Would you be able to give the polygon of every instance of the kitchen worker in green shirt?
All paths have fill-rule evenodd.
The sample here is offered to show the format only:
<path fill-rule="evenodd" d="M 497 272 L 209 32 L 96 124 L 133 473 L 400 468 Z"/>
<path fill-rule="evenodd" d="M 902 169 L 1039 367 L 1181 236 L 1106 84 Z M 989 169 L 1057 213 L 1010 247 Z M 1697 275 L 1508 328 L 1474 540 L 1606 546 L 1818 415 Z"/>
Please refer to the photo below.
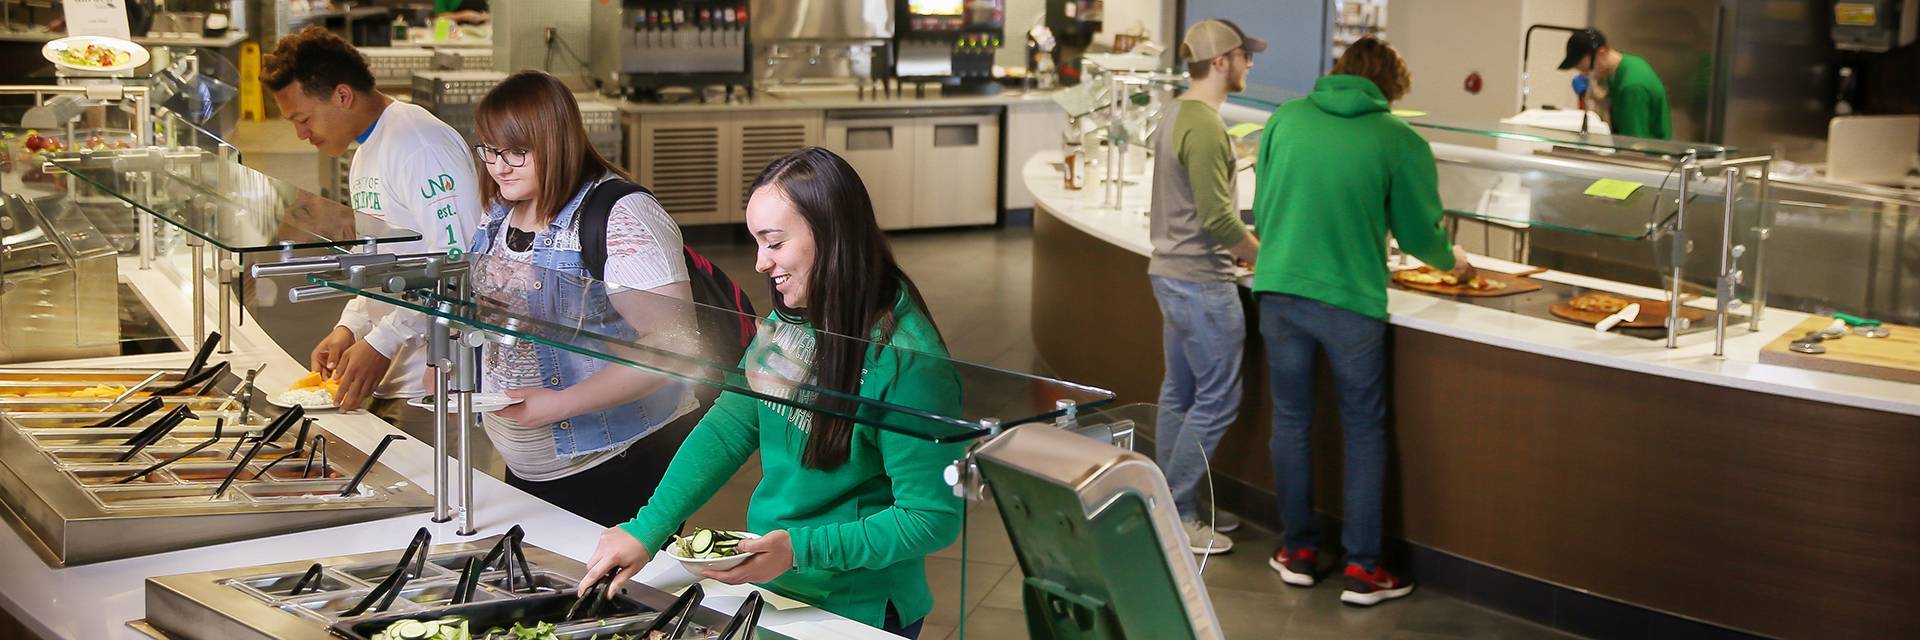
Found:
<path fill-rule="evenodd" d="M 918 423 L 898 413 L 883 413 L 824 391 L 945 415 L 958 415 L 961 397 L 958 377 L 921 294 L 897 264 L 876 221 L 868 194 L 855 169 L 834 153 L 817 147 L 798 150 L 768 165 L 750 189 L 745 221 L 759 248 L 755 268 L 770 277 L 775 309 L 741 362 L 746 378 L 758 393 L 788 400 L 782 403 L 724 391 L 675 455 L 654 495 L 630 522 L 603 531 L 579 592 L 610 571 L 624 584 L 756 452 L 764 475 L 749 500 L 748 528 L 764 537 L 740 542 L 737 550 L 755 554 L 732 569 L 704 571 L 704 577 L 731 584 L 750 583 L 896 635 L 915 639 L 933 604 L 923 558 L 951 543 L 960 532 L 962 503 L 944 481 L 943 471 L 962 454 L 962 448 L 849 421 L 846 414 L 911 430 Z M 863 336 L 870 342 L 836 336 Z"/>
<path fill-rule="evenodd" d="M 1672 137 L 1670 112 L 1666 87 L 1651 66 L 1641 57 L 1623 53 L 1608 46 L 1605 36 L 1599 30 L 1589 28 L 1575 33 L 1568 39 L 1565 56 L 1558 68 L 1562 70 L 1575 70 L 1590 77 L 1593 97 L 1607 105 L 1609 125 L 1613 134 L 1618 135 L 1666 140 Z"/>
<path fill-rule="evenodd" d="M 459 24 L 484 24 L 490 21 L 490 8 L 488 0 L 434 0 L 434 13 L 436 18 L 443 17 Z"/>
<path fill-rule="evenodd" d="M 1192 553 L 1212 555 L 1229 551 L 1233 542 L 1213 525 L 1216 518 L 1201 518 L 1197 494 L 1213 452 L 1237 417 L 1242 399 L 1242 357 L 1246 332 L 1235 262 L 1254 263 L 1260 244 L 1241 222 L 1235 191 L 1236 158 L 1219 108 L 1230 93 L 1243 91 L 1254 53 L 1266 50 L 1264 40 L 1247 37 L 1235 23 L 1210 18 L 1193 24 L 1180 45 L 1190 79 L 1189 90 L 1167 107 L 1151 142 L 1154 152 L 1153 191 L 1149 210 L 1151 251 L 1148 278 L 1163 319 L 1164 374 L 1157 415 L 1156 459 L 1164 471 Z"/>
<path fill-rule="evenodd" d="M 1271 447 L 1284 542 L 1268 561 L 1286 584 L 1309 588 L 1319 580 L 1319 530 L 1313 506 L 1311 436 L 1315 397 L 1316 357 L 1323 353 L 1332 377 L 1343 438 L 1341 545 L 1346 553 L 1344 603 L 1363 607 L 1410 594 L 1414 584 L 1380 566 L 1383 502 L 1387 461 L 1386 400 L 1387 244 L 1389 233 L 1403 250 L 1436 269 L 1451 270 L 1464 281 L 1474 275 L 1464 252 L 1450 243 L 1444 232 L 1435 161 L 1429 144 L 1406 123 L 1389 112 L 1389 103 L 1407 93 L 1412 78 L 1396 50 L 1372 36 L 1354 42 L 1308 96 L 1281 104 L 1266 122 L 1256 164 L 1255 218 L 1261 245 L 1253 285 L 1270 374 L 1272 401 Z"/>

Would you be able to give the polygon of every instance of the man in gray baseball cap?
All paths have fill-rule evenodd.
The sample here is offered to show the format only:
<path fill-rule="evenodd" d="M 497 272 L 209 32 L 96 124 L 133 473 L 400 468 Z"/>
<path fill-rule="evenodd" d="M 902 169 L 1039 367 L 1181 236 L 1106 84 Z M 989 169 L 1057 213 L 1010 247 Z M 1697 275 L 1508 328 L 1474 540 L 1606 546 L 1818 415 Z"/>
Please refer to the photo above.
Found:
<path fill-rule="evenodd" d="M 1211 456 L 1238 413 L 1242 397 L 1242 356 L 1245 338 L 1245 318 L 1237 285 L 1236 262 L 1254 263 L 1260 246 L 1241 221 L 1234 188 L 1236 160 L 1220 109 L 1228 94 L 1244 90 L 1253 54 L 1265 50 L 1266 42 L 1246 35 L 1230 21 L 1208 19 L 1193 24 L 1179 48 L 1191 78 L 1188 91 L 1166 108 L 1151 142 L 1154 153 L 1153 193 L 1149 210 L 1152 251 L 1148 275 L 1163 317 L 1165 372 L 1159 399 L 1157 454 L 1171 488 L 1192 553 L 1215 554 L 1230 550 L 1233 542 L 1200 517 L 1198 490 Z"/>

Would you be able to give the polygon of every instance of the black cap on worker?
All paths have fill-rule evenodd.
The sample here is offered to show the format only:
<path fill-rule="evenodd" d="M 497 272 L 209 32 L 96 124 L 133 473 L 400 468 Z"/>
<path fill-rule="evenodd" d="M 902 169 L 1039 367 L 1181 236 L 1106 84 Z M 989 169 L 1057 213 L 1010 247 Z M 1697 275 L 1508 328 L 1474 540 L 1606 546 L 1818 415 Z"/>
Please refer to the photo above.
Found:
<path fill-rule="evenodd" d="M 1566 54 L 1558 69 L 1563 70 L 1571 69 L 1582 59 L 1594 53 L 1600 48 L 1606 46 L 1606 39 L 1602 33 L 1596 29 L 1588 28 L 1574 33 L 1570 36 L 1566 46 Z"/>

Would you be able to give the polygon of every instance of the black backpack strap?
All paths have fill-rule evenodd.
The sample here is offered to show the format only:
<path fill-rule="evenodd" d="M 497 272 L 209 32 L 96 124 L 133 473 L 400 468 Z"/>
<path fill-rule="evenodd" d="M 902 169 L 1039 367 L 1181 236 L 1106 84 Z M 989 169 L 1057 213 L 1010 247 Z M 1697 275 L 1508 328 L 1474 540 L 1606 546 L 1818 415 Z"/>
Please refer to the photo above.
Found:
<path fill-rule="evenodd" d="M 583 264 L 592 278 L 596 280 L 604 280 L 607 257 L 606 242 L 606 230 L 612 207 L 622 199 L 635 193 L 644 193 L 651 197 L 651 191 L 630 181 L 617 177 L 602 182 L 591 189 L 576 213 L 574 223 L 577 227 Z"/>

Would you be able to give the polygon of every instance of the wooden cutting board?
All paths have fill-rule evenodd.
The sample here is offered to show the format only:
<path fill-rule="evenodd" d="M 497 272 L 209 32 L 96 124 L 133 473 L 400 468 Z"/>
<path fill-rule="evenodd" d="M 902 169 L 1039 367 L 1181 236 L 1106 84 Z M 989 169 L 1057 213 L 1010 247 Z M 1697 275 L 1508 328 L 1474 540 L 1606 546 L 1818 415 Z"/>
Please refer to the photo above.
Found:
<path fill-rule="evenodd" d="M 1619 323 L 1616 327 L 1639 328 L 1663 328 L 1669 312 L 1668 304 L 1663 301 L 1635 298 L 1620 296 L 1640 305 L 1640 311 L 1635 319 Z M 1550 313 L 1561 318 L 1588 325 L 1595 325 L 1612 314 L 1578 309 L 1563 301 L 1552 304 L 1549 308 Z M 1682 306 L 1681 315 L 1695 323 L 1703 321 L 1710 317 L 1706 312 Z"/>
<path fill-rule="evenodd" d="M 1505 282 L 1506 287 L 1498 290 L 1477 290 L 1458 285 L 1428 284 L 1406 282 L 1396 277 L 1390 278 L 1393 282 L 1406 289 L 1439 294 L 1464 297 L 1496 297 L 1536 291 L 1543 289 L 1541 284 L 1527 278 L 1501 273 L 1480 270 L 1477 275 L 1489 281 Z"/>
<path fill-rule="evenodd" d="M 1828 352 L 1819 355 L 1798 353 L 1790 350 L 1788 344 L 1811 331 L 1824 330 L 1832 321 L 1831 317 L 1817 316 L 1807 320 L 1778 337 L 1761 350 L 1759 361 L 1763 363 L 1908 383 L 1920 384 L 1920 327 L 1885 325 L 1891 333 L 1888 337 L 1877 339 L 1864 338 L 1850 333 L 1842 339 L 1821 342 Z"/>

